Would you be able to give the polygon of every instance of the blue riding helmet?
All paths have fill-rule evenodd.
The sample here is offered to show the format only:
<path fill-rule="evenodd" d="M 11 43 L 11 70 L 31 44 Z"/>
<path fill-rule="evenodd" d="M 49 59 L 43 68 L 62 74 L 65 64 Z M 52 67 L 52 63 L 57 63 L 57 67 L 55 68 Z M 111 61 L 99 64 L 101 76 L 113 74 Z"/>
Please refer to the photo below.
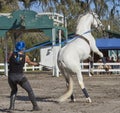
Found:
<path fill-rule="evenodd" d="M 25 46 L 25 42 L 24 41 L 20 41 L 16 43 L 15 47 L 16 51 L 19 51 L 17 52 L 24 50 L 26 45 Z"/>

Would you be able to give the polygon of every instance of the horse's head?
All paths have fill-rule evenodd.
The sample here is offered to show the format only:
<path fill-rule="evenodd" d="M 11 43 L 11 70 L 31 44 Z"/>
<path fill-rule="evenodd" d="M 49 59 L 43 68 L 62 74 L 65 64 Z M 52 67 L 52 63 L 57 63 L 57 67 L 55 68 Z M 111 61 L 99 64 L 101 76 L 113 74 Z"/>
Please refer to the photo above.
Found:
<path fill-rule="evenodd" d="M 99 30 L 102 30 L 100 29 L 104 30 L 105 29 L 104 26 L 100 20 L 98 15 L 96 13 L 92 12 L 89 13 L 92 15 L 93 19 L 92 25 Z"/>

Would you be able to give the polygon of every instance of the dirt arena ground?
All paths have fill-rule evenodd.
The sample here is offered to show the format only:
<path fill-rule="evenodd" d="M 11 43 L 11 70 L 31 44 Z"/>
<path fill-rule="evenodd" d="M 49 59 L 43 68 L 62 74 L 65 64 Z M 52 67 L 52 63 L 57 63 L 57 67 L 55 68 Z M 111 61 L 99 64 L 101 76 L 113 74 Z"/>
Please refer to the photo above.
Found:
<path fill-rule="evenodd" d="M 56 103 L 55 100 L 61 95 L 62 95 L 66 88 L 65 82 L 63 77 L 52 77 L 52 73 L 37 73 L 35 74 L 26 74 L 26 75 L 29 80 L 34 91 L 39 105 L 42 109 L 41 111 L 34 111 L 34 113 L 120 113 L 120 75 L 97 75 L 90 77 L 89 77 L 85 75 L 84 77 L 84 81 L 87 89 L 92 100 L 92 103 L 86 103 L 84 96 L 78 84 L 77 79 L 76 77 L 73 77 L 74 81 L 75 81 L 74 86 L 74 90 L 76 97 L 76 102 L 74 103 L 70 102 L 69 98 L 66 102 L 60 103 Z M 22 88 L 18 86 L 19 90 L 17 96 L 15 109 L 14 113 L 32 113 L 32 106 L 28 98 L 27 94 Z M 0 113 L 7 113 L 7 109 L 9 106 L 9 99 L 10 89 L 7 82 L 7 77 L 3 76 L 0 76 Z"/>

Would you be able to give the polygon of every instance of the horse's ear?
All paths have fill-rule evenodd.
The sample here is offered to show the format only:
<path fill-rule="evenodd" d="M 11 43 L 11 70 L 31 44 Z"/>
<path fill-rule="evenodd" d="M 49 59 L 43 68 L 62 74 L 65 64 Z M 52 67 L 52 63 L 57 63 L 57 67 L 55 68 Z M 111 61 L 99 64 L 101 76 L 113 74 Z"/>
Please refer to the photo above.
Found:
<path fill-rule="evenodd" d="M 93 12 L 90 8 L 89 13 L 93 13 L 94 11 Z"/>
<path fill-rule="evenodd" d="M 98 14 L 94 11 L 96 10 L 89 10 L 89 13 L 94 14 Z"/>
<path fill-rule="evenodd" d="M 91 10 L 87 12 L 90 13 L 88 14 L 93 15 L 93 12 Z"/>
<path fill-rule="evenodd" d="M 91 13 L 93 12 L 90 8 L 88 12 Z"/>

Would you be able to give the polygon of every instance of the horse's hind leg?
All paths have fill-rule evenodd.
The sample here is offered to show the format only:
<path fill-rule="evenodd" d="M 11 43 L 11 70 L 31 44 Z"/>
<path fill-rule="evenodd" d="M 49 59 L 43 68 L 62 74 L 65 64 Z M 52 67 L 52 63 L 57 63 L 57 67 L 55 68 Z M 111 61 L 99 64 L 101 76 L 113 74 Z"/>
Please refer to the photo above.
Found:
<path fill-rule="evenodd" d="M 66 76 L 65 75 L 66 84 L 67 90 L 69 87 L 69 80 L 67 79 L 70 79 Z M 72 93 L 70 97 L 72 102 L 75 102 L 75 97 L 73 93 Z"/>
<path fill-rule="evenodd" d="M 92 102 L 90 97 L 89 96 L 89 95 L 86 89 L 84 84 L 83 79 L 81 72 L 81 71 L 80 69 L 78 73 L 77 71 L 77 76 L 79 84 L 86 98 L 87 102 L 91 103 Z"/>
<path fill-rule="evenodd" d="M 69 78 L 66 76 L 72 76 L 70 72 L 67 70 L 65 71 L 67 72 L 65 77 L 67 89 L 69 86 Z M 75 102 L 76 101 L 74 93 L 72 93 L 70 97 L 72 102 Z"/>
<path fill-rule="evenodd" d="M 64 77 L 66 81 L 67 90 L 66 93 L 64 93 L 60 98 L 59 96 L 58 102 L 63 102 L 64 101 L 72 95 L 73 91 L 73 82 L 72 78 L 69 74 L 67 70 L 63 65 L 63 64 L 60 63 L 59 66 L 60 70 Z"/>

